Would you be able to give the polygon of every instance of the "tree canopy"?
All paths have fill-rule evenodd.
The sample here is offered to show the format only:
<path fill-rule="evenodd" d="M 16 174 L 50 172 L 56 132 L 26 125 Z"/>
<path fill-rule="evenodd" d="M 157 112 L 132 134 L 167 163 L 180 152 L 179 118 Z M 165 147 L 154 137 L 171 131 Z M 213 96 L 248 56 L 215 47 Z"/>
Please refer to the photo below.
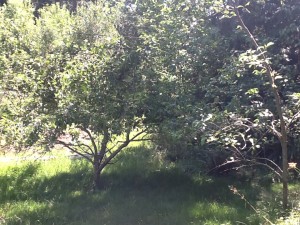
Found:
<path fill-rule="evenodd" d="M 236 166 L 242 163 L 249 165 L 263 164 L 279 175 L 283 174 L 280 147 L 280 135 L 286 128 L 287 162 L 300 162 L 299 121 L 300 93 L 300 4 L 297 0 L 235 1 L 188 0 L 148 1 L 126 0 L 122 1 L 83 1 L 70 4 L 71 1 L 9 1 L 0 8 L 0 51 L 0 117 L 1 147 L 8 146 L 18 149 L 31 146 L 45 146 L 49 149 L 53 144 L 58 143 L 83 156 L 93 164 L 95 186 L 99 186 L 99 177 L 104 167 L 132 141 L 145 138 L 145 133 L 174 160 L 181 159 L 192 160 L 196 159 L 210 170 L 230 161 Z M 72 142 L 65 142 L 60 138 L 67 133 L 72 136 Z M 274 92 L 278 97 L 274 103 Z M 276 102 L 280 104 L 280 114 Z"/>

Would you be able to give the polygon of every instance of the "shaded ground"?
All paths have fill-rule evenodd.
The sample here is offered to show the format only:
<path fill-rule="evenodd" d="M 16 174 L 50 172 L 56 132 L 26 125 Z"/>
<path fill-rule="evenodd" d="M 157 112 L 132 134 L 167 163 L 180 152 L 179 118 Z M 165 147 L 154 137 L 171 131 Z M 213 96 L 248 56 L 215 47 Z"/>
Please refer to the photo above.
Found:
<path fill-rule="evenodd" d="M 128 151 L 119 157 L 118 162 L 110 167 L 103 176 L 104 189 L 95 193 L 90 192 L 90 168 L 84 161 L 76 160 L 71 163 L 69 159 L 59 160 L 53 160 L 10 168 L 0 174 L 0 186 L 1 190 L 0 207 L 0 213 L 2 220 L 2 224 L 46 224 L 99 225 L 133 225 L 137 224 L 152 225 L 219 224 L 257 224 L 261 222 L 257 215 L 245 205 L 241 199 L 231 193 L 228 186 L 233 185 L 239 189 L 255 206 L 260 198 L 261 188 L 252 186 L 246 182 L 234 180 L 228 177 L 222 178 L 214 178 L 201 176 L 193 177 L 187 175 L 171 164 L 163 163 L 153 155 L 151 151 L 141 148 L 136 148 Z"/>

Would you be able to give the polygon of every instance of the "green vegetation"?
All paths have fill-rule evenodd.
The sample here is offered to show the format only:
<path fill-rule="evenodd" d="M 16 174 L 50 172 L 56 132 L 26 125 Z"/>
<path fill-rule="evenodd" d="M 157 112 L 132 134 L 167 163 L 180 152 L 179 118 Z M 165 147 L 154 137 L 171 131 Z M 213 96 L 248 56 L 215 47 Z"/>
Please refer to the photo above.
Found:
<path fill-rule="evenodd" d="M 229 190 L 228 185 L 233 185 L 248 198 L 255 207 L 269 211 L 260 213 L 265 214 L 273 209 L 272 219 L 276 218 L 276 211 L 279 207 L 274 199 L 270 198 L 268 202 L 264 203 L 262 198 L 264 191 L 270 194 L 279 195 L 266 186 L 262 187 L 252 185 L 248 182 L 241 180 L 237 181 L 231 177 L 209 177 L 202 175 L 191 176 L 184 173 L 172 163 L 164 162 L 155 151 L 145 147 L 135 147 L 126 150 L 116 159 L 118 163 L 111 165 L 104 171 L 103 178 L 105 183 L 103 191 L 90 192 L 90 169 L 87 162 L 83 160 L 71 160 L 67 158 L 59 158 L 46 161 L 38 161 L 34 163 L 23 163 L 16 165 L 13 162 L 1 165 L 0 185 L 1 189 L 1 201 L 0 210 L 2 223 L 10 225 L 15 224 L 25 225 L 30 224 L 76 224 L 80 225 L 107 224 L 111 225 L 126 224 L 159 224 L 163 225 L 172 224 L 236 224 L 242 222 L 249 224 L 258 224 L 264 220 L 258 215 L 239 198 Z M 263 204 L 268 204 L 266 209 Z"/>
<path fill-rule="evenodd" d="M 136 224 L 237 223 L 270 223 L 291 213 L 290 221 L 295 221 L 299 213 L 297 188 L 299 184 L 300 144 L 300 43 L 300 0 L 230 0 L 85 0 L 9 0 L 0 2 L 0 150 L 12 157 L 16 152 L 26 156 L 37 151 L 48 152 L 62 148 L 85 160 L 54 159 L 16 166 L 3 165 L 2 179 L 3 201 L 1 214 L 7 223 L 70 223 L 89 224 L 101 220 L 108 224 L 132 223 Z M 137 147 L 140 141 L 148 141 L 154 146 L 150 149 Z"/>

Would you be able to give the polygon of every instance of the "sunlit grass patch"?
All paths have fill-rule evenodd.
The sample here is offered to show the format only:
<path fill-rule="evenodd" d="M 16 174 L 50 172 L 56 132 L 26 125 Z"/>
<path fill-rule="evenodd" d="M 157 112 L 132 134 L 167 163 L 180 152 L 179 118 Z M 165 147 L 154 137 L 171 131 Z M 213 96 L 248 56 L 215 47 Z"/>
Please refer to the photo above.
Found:
<path fill-rule="evenodd" d="M 277 220 L 276 224 L 281 225 L 296 225 L 300 224 L 300 182 L 293 182 L 289 184 L 289 192 L 290 206 L 291 210 L 287 215 L 283 216 L 282 216 Z M 281 195 L 282 188 L 282 184 L 279 183 L 277 184 L 272 185 L 272 190 L 275 194 L 280 195 Z"/>
<path fill-rule="evenodd" d="M 199 221 L 203 221 L 203 223 L 209 223 L 214 222 L 215 224 L 218 223 L 222 224 L 223 223 L 227 223 L 231 221 L 235 218 L 238 218 L 238 212 L 236 208 L 228 206 L 224 204 L 217 202 L 211 201 L 213 202 L 208 202 L 200 201 L 193 207 L 191 211 L 192 217 L 196 217 Z"/>
<path fill-rule="evenodd" d="M 281 225 L 296 225 L 300 224 L 300 209 L 299 207 L 295 207 L 295 209 L 291 212 L 289 216 L 285 217 L 280 217 L 282 218 L 278 219 L 276 224 Z"/>
<path fill-rule="evenodd" d="M 298 181 L 294 181 L 296 182 L 291 182 L 289 185 L 289 193 L 290 207 L 293 208 L 297 208 L 300 203 L 300 182 Z M 282 184 L 280 183 L 276 183 L 271 186 L 271 192 L 269 192 L 273 194 L 272 198 L 273 197 L 274 198 L 280 196 L 281 196 L 282 190 Z"/>
<path fill-rule="evenodd" d="M 254 186 L 249 183 L 229 177 L 209 177 L 201 175 L 187 175 L 173 163 L 166 162 L 150 148 L 143 146 L 132 147 L 128 148 L 109 165 L 103 174 L 104 186 L 101 191 L 91 192 L 91 166 L 86 160 L 80 159 L 72 160 L 67 157 L 55 158 L 50 160 L 5 164 L 0 165 L 0 186 L 1 190 L 0 197 L 0 214 L 2 223 L 11 225 L 20 224 L 31 224 L 55 225 L 59 224 L 84 225 L 106 224 L 111 225 L 128 225 L 137 224 L 148 225 L 219 224 L 260 224 L 263 220 L 237 196 L 230 192 L 228 185 L 235 185 L 255 207 L 261 207 L 263 188 L 258 185 Z M 268 192 L 276 194 L 276 187 Z M 271 201 L 269 208 L 276 208 Z"/>

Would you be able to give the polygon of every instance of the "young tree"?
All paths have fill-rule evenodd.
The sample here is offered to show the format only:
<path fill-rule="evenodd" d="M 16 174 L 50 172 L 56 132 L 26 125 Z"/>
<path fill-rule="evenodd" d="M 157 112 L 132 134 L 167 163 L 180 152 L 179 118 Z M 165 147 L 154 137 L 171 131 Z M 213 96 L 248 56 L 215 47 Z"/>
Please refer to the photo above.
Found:
<path fill-rule="evenodd" d="M 275 101 L 277 116 L 279 117 L 280 125 L 280 130 L 276 129 L 274 126 L 270 127 L 272 132 L 277 136 L 281 144 L 282 152 L 282 172 L 283 196 L 283 206 L 286 210 L 288 203 L 288 157 L 287 134 L 287 130 L 286 123 L 284 119 L 282 107 L 282 100 L 280 97 L 278 89 L 275 83 L 275 78 L 276 74 L 271 67 L 266 55 L 253 36 L 245 24 L 239 13 L 238 4 L 234 5 L 234 10 L 239 21 L 240 25 L 244 31 L 251 40 L 253 44 L 261 56 L 262 60 L 262 64 L 260 65 L 265 71 L 268 77 L 271 90 L 272 90 Z"/>
<path fill-rule="evenodd" d="M 290 53 L 298 46 L 292 40 L 296 37 L 292 35 L 288 40 L 284 33 L 290 30 L 297 33 L 294 28 L 298 20 L 282 21 L 284 17 L 293 11 L 299 10 L 299 5 L 297 6 L 290 2 L 276 2 L 264 3 L 256 1 L 249 3 L 244 6 L 240 5 L 238 1 L 222 2 L 220 1 L 218 6 L 222 8 L 226 24 L 232 31 L 236 40 L 234 52 L 229 66 L 224 67 L 227 71 L 222 72 L 231 77 L 230 73 L 235 75 L 234 81 L 238 77 L 236 92 L 245 90 L 248 100 L 241 96 L 237 96 L 235 101 L 236 109 L 231 109 L 233 113 L 229 119 L 233 124 L 225 127 L 228 131 L 235 126 L 239 134 L 239 138 L 233 138 L 234 143 L 230 143 L 235 149 L 237 154 L 242 160 L 249 152 L 253 154 L 256 145 L 260 147 L 249 134 L 251 129 L 261 132 L 260 139 L 264 136 L 264 130 L 274 134 L 278 139 L 281 145 L 282 169 L 270 159 L 265 159 L 278 169 L 282 179 L 283 187 L 283 207 L 287 209 L 288 201 L 288 134 L 294 132 L 291 124 L 295 123 L 299 118 L 295 104 L 290 104 L 297 91 L 294 84 L 296 84 L 293 73 L 297 76 L 297 66 L 292 69 L 289 65 L 292 63 L 297 65 L 298 61 L 287 63 L 294 57 Z M 280 24 L 286 23 L 285 26 L 290 28 L 287 30 L 283 27 L 281 31 L 276 28 L 271 26 L 271 21 Z M 235 35 L 245 35 L 246 38 L 237 39 Z M 232 29 L 236 24 L 240 28 L 237 32 Z M 244 153 L 250 144 L 252 151 Z M 254 78 L 250 78 L 252 74 L 259 75 L 264 75 Z M 248 9 L 258 9 L 250 13 Z M 286 57 L 282 57 L 283 52 L 287 52 Z M 266 90 L 266 86 L 270 89 L 270 93 Z M 271 12 L 276 10 L 274 17 Z M 259 9 L 264 5 L 262 12 Z M 270 51 L 271 44 L 275 44 L 274 45 Z M 281 14 L 280 19 L 276 14 Z M 250 15 L 254 13 L 255 18 Z M 296 14 L 292 16 L 299 17 Z M 258 42 L 262 42 L 261 46 Z M 240 114 L 242 118 L 238 118 Z"/>
<path fill-rule="evenodd" d="M 138 66 L 142 63 L 138 52 L 132 41 L 124 36 L 120 29 L 124 21 L 120 19 L 122 5 L 110 6 L 104 1 L 98 1 L 98 4 L 88 3 L 77 8 L 76 14 L 71 14 L 65 9 L 56 4 L 43 8 L 40 12 L 40 17 L 34 20 L 31 5 L 18 5 L 10 4 L 2 10 L 0 15 L 4 22 L 3 29 L 0 35 L 1 39 L 7 38 L 9 42 L 1 43 L 2 56 L 0 62 L 3 67 L 1 89 L 1 131 L 7 144 L 16 145 L 20 148 L 40 144 L 49 146 L 58 143 L 87 159 L 94 167 L 94 188 L 101 188 L 100 174 L 111 161 L 118 154 L 132 141 L 138 140 L 147 130 L 147 126 L 142 126 L 143 115 L 138 112 L 143 103 L 145 93 L 143 88 L 144 80 Z M 72 137 L 72 141 L 67 141 L 60 137 L 68 132 Z M 133 33 L 131 39 L 137 34 Z"/>

